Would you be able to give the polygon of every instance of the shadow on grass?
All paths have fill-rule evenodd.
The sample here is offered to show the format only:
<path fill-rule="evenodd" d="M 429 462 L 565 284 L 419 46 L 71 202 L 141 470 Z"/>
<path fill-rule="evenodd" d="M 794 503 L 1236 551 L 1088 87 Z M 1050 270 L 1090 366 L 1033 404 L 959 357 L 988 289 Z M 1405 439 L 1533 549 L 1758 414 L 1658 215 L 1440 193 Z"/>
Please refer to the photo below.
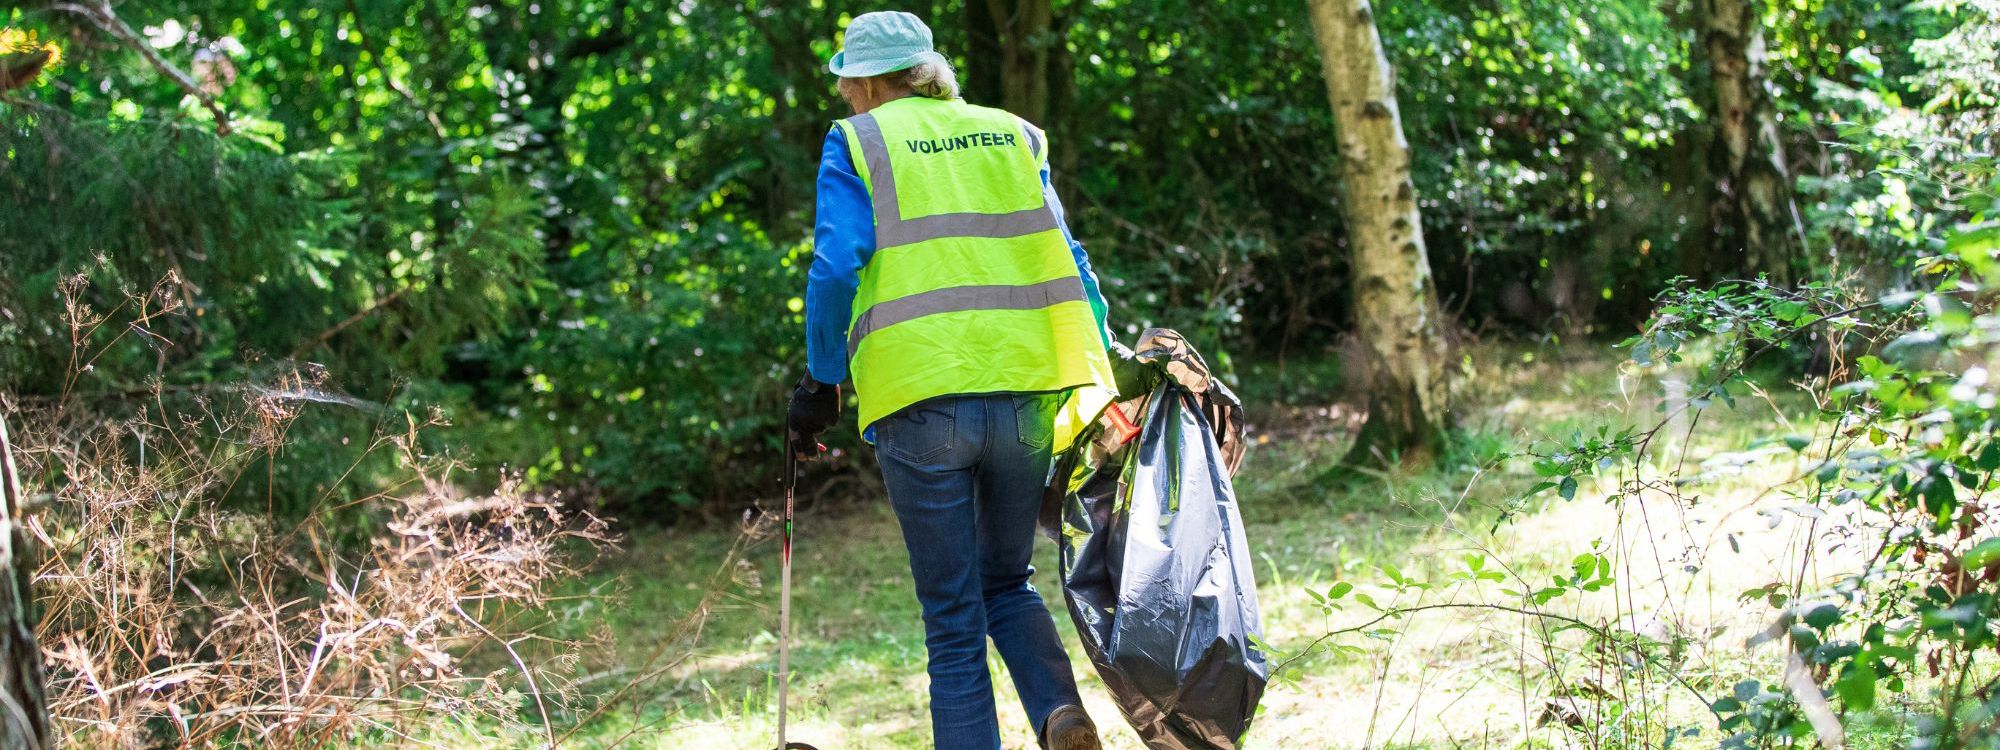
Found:
<path fill-rule="evenodd" d="M 1547 352 L 1489 349 L 1465 394 L 1452 449 L 1427 467 L 1380 470 L 1338 466 L 1351 437 L 1319 423 L 1339 417 L 1338 407 L 1300 407 L 1294 390 L 1273 390 L 1293 405 L 1251 406 L 1252 415 L 1289 409 L 1286 423 L 1264 432 L 1253 422 L 1253 448 L 1235 485 L 1253 550 L 1268 639 L 1282 649 L 1296 648 L 1360 612 L 1328 616 L 1302 594 L 1341 581 L 1376 581 L 1384 564 L 1425 577 L 1443 572 L 1469 544 L 1466 530 L 1485 530 L 1537 479 L 1524 460 L 1508 457 L 1538 437 L 1606 424 L 1647 422 L 1652 401 L 1621 378 L 1613 359 L 1558 359 Z M 802 737 L 826 747 L 916 747 L 928 744 L 923 632 L 895 517 L 878 498 L 819 506 L 801 515 L 796 548 L 792 712 Z M 648 686 L 641 699 L 584 729 L 585 741 L 608 745 L 635 727 L 649 727 L 646 738 L 625 747 L 750 747 L 772 727 L 778 562 L 774 539 L 749 547 L 712 612 L 692 659 Z M 614 664 L 661 643 L 657 631 L 703 601 L 709 574 L 725 562 L 731 527 L 654 529 L 635 532 L 621 556 L 607 560 L 592 585 L 618 580 L 623 593 L 601 624 L 618 645 L 591 668 Z M 1259 746 L 1319 748 L 1311 740 L 1329 722 L 1353 720 L 1349 714 L 1299 715 L 1324 701 L 1366 701 L 1355 689 L 1376 675 L 1373 659 L 1323 652 L 1301 661 L 1306 686 L 1274 685 L 1266 705 L 1279 706 L 1251 735 Z M 1092 713 L 1109 732 L 1107 748 L 1137 748 L 1084 659 L 1067 622 L 1059 622 Z M 1032 746 L 1004 670 L 994 658 L 999 705 L 1010 746 Z M 1038 544 L 1036 581 L 1054 612 L 1062 612 L 1052 544 Z M 1519 552 L 1561 569 L 1572 539 L 1529 541 Z M 1486 667 L 1477 673 L 1495 682 L 1520 678 L 1513 667 Z M 1745 417 L 1726 429 L 1745 432 L 1770 429 L 1766 421 Z M 1526 509 L 1532 515 L 1567 513 L 1578 507 L 1541 504 Z M 1386 716 L 1384 730 L 1395 736 L 1412 717 Z M 802 492 L 821 479 L 808 475 Z"/>

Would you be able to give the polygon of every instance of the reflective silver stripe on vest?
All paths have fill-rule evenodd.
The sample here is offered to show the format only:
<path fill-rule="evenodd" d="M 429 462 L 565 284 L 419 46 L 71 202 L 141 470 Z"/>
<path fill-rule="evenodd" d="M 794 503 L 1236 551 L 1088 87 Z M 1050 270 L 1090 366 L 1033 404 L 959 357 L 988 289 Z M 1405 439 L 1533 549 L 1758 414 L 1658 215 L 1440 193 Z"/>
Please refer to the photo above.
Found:
<path fill-rule="evenodd" d="M 1029 310 L 1045 308 L 1060 303 L 1086 300 L 1080 277 L 1071 276 L 1023 286 L 999 285 L 980 285 L 943 288 L 876 303 L 861 314 L 854 322 L 849 332 L 848 354 L 853 357 L 861 341 L 869 334 L 903 322 L 939 313 L 978 310 Z"/>
<path fill-rule="evenodd" d="M 1026 135 L 1030 146 L 1031 152 L 1039 162 L 1042 157 L 1042 142 L 1035 128 L 1031 127 L 1023 127 L 1022 130 Z"/>
<path fill-rule="evenodd" d="M 944 237 L 1010 238 L 1056 228 L 1044 202 L 1043 206 L 1005 214 L 963 213 L 948 213 L 886 223 L 877 221 L 877 248 L 905 245 Z"/>
<path fill-rule="evenodd" d="M 1056 229 L 1057 223 L 1045 200 L 1038 207 L 1002 214 L 969 212 L 939 214 L 906 219 L 901 216 L 895 180 L 885 139 L 875 118 L 867 113 L 848 119 L 853 126 L 870 176 L 870 193 L 876 220 L 877 250 L 946 237 L 1011 238 Z"/>

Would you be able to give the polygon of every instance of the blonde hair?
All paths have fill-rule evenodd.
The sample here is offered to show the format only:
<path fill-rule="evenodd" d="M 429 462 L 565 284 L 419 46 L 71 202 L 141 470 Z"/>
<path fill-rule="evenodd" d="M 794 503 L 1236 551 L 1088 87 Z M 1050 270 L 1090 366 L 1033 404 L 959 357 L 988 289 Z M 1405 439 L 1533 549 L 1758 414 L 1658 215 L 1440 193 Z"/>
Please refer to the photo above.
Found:
<path fill-rule="evenodd" d="M 906 86 L 924 97 L 936 99 L 958 99 L 960 93 L 955 71 L 947 61 L 940 59 L 921 63 L 904 70 L 884 75 L 886 79 Z"/>

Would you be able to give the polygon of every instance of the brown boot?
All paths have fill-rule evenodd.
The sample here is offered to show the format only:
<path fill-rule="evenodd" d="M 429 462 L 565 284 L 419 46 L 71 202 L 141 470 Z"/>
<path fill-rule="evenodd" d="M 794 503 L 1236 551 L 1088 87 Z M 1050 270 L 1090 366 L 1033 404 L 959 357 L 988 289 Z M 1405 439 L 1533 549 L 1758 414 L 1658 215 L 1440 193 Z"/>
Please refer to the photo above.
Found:
<path fill-rule="evenodd" d="M 1056 708 L 1044 723 L 1042 735 L 1042 746 L 1047 750 L 1102 750 L 1096 728 L 1082 706 L 1071 704 Z"/>

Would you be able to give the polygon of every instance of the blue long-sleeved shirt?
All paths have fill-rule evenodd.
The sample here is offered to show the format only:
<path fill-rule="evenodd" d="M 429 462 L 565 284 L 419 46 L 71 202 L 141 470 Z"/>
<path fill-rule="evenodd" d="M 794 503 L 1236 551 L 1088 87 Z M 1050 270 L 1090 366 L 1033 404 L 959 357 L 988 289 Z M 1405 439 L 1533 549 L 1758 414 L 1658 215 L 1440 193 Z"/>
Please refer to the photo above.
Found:
<path fill-rule="evenodd" d="M 876 250 L 872 205 L 865 185 L 854 166 L 843 133 L 837 126 L 830 131 L 824 143 L 817 181 L 815 242 L 805 301 L 808 365 L 812 378 L 824 383 L 840 383 L 848 378 L 846 335 L 861 270 Z M 1096 278 L 1084 250 L 1067 227 L 1065 213 L 1053 189 L 1046 166 L 1040 171 L 1046 199 L 1068 244 L 1080 275 L 1087 299 L 1109 344 L 1110 336 L 1105 326 L 1107 309 Z"/>

